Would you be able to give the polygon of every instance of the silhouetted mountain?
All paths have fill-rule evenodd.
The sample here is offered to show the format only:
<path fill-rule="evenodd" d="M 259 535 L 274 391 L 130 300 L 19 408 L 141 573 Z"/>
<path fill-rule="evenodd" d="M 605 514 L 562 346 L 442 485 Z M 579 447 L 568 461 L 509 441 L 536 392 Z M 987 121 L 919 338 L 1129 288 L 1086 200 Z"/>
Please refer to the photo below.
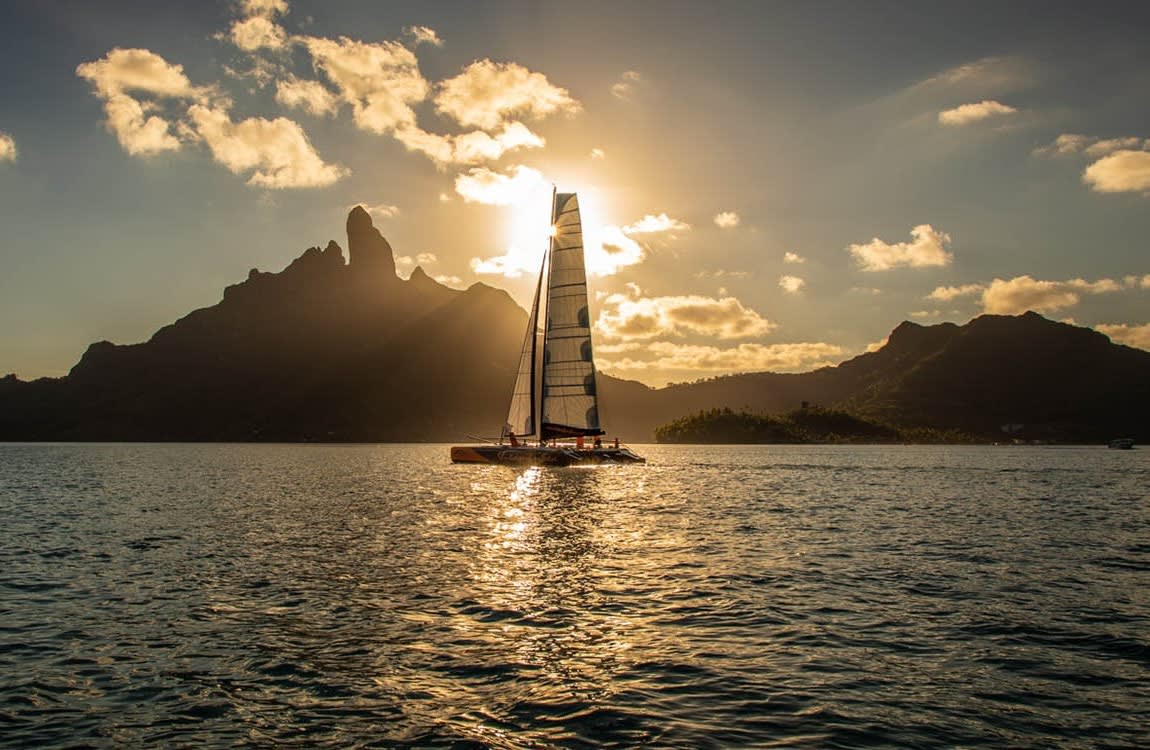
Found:
<path fill-rule="evenodd" d="M 140 440 L 397 441 L 458 440 L 469 434 L 493 435 L 505 417 L 527 314 L 504 292 L 478 283 L 463 292 L 438 284 L 418 267 L 407 281 L 396 277 L 393 250 L 359 206 L 348 217 L 348 263 L 338 243 L 310 248 L 278 274 L 252 270 L 245 281 L 226 288 L 219 304 L 192 312 L 139 344 L 93 343 L 67 377 L 23 382 L 12 376 L 0 379 L 0 440 Z M 993 435 L 1009 424 L 1017 437 L 1098 441 L 1121 434 L 1147 440 L 1150 415 L 1150 353 L 1112 344 L 1104 335 L 1029 314 L 1017 317 L 983 316 L 963 326 L 900 324 L 880 350 L 804 374 L 750 373 L 659 389 L 600 375 L 601 409 L 608 431 L 630 440 L 650 440 L 656 427 L 695 412 L 724 407 L 761 413 L 790 412 L 804 401 L 848 411 L 884 423 Z"/>
<path fill-rule="evenodd" d="M 788 413 L 804 401 L 846 411 L 894 426 L 954 430 L 985 436 L 1041 440 L 1098 442 L 1117 435 L 1132 435 L 1142 442 L 1150 437 L 1150 352 L 1114 344 L 1104 335 L 1093 330 L 1051 321 L 1031 311 L 1019 316 L 983 315 L 962 326 L 949 323 L 925 327 L 907 321 L 896 327 L 882 348 L 833 366 L 802 374 L 757 373 L 731 376 L 628 395 L 611 414 L 631 429 L 644 433 L 679 417 L 722 407 L 766 414 Z"/>

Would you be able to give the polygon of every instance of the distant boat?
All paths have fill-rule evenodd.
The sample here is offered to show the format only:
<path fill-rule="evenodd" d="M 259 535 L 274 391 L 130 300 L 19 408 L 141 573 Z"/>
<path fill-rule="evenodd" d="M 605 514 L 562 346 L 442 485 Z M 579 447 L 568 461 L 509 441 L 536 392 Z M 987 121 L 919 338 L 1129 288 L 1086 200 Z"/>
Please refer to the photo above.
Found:
<path fill-rule="evenodd" d="M 1134 448 L 1134 438 L 1116 438 L 1109 442 L 1108 447 L 1112 449 L 1116 449 L 1129 450 Z"/>
<path fill-rule="evenodd" d="M 615 440 L 603 446 L 598 407 L 596 375 L 592 352 L 591 329 L 579 206 L 576 193 L 553 193 L 552 236 L 543 260 L 521 352 L 508 415 L 497 444 L 451 447 L 452 462 L 533 465 L 557 465 L 646 462 L 643 458 Z M 539 330 L 541 301 L 546 303 L 543 331 Z"/>

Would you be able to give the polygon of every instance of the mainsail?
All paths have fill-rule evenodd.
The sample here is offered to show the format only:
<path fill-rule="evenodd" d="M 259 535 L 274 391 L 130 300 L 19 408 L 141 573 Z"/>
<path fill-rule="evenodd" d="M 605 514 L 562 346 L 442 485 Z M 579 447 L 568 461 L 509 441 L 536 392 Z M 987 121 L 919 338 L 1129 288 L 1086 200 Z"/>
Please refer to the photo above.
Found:
<path fill-rule="evenodd" d="M 554 234 L 552 239 L 547 287 L 547 308 L 544 338 L 542 374 L 541 438 L 603 434 L 599 424 L 595 371 L 592 353 L 590 322 L 580 214 L 576 193 L 556 194 L 553 209 Z"/>

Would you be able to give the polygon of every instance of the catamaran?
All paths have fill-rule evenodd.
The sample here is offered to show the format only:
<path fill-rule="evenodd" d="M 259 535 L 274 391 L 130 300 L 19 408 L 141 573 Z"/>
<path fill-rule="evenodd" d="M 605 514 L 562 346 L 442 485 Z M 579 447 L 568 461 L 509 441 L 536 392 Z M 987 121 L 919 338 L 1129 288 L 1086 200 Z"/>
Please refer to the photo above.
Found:
<path fill-rule="evenodd" d="M 606 434 L 600 425 L 579 204 L 576 193 L 553 193 L 551 238 L 541 266 L 520 357 L 508 415 L 497 444 L 451 447 L 451 460 L 457 463 L 480 463 L 550 465 L 645 462 L 643 458 L 615 440 L 603 446 L 601 436 Z M 539 329 L 541 300 L 546 302 L 543 331 Z"/>

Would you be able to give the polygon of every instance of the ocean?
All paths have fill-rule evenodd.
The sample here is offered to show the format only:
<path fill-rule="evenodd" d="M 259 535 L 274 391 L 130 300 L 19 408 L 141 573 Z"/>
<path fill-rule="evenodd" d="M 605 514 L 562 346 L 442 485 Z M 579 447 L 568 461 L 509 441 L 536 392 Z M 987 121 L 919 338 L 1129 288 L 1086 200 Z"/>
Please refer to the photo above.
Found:
<path fill-rule="evenodd" d="M 450 464 L 443 445 L 340 445 L 0 444 L 0 743 L 2 747 L 246 746 L 496 748 L 938 747 L 1146 748 L 1150 733 L 1150 451 L 1084 447 L 816 446 L 638 446 L 648 465 L 534 470 Z"/>

